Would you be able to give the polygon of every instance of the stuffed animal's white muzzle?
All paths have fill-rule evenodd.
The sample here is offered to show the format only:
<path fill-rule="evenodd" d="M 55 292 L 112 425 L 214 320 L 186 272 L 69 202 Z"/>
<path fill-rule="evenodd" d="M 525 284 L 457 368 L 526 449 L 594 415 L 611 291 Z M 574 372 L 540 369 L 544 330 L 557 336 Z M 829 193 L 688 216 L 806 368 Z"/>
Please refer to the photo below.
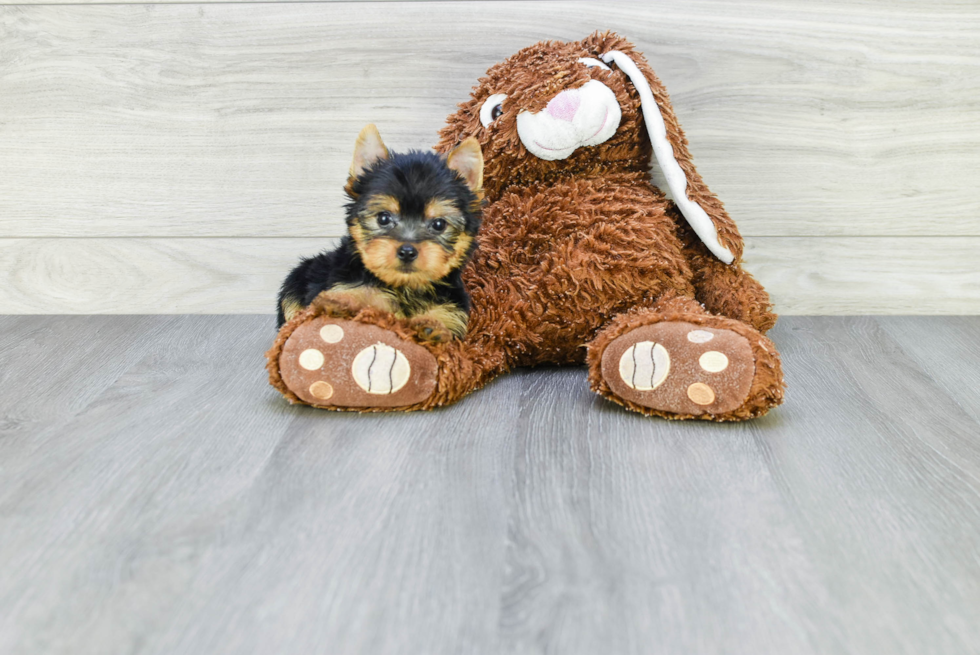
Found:
<path fill-rule="evenodd" d="M 612 90 L 597 80 L 592 80 L 581 87 L 564 91 L 553 97 L 542 111 L 535 113 L 523 111 L 517 115 L 517 126 L 520 139 L 529 152 L 541 159 L 549 161 L 566 159 L 579 147 L 598 145 L 611 138 L 618 128 L 621 118 L 621 109 Z"/>

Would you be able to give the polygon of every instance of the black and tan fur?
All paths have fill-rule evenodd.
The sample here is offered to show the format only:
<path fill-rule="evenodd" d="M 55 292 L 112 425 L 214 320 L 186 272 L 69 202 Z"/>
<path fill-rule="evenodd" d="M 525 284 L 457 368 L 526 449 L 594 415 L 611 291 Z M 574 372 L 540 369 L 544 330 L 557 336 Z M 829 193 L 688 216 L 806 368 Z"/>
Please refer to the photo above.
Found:
<path fill-rule="evenodd" d="M 469 312 L 469 301 L 460 272 L 474 250 L 481 217 L 483 160 L 477 140 L 468 139 L 445 157 L 415 150 L 402 154 L 388 152 L 373 124 L 366 126 L 358 137 L 346 190 L 351 202 L 346 205 L 348 233 L 337 248 L 301 261 L 282 284 L 277 308 L 280 327 L 321 294 L 359 306 L 375 307 L 412 322 L 423 339 L 434 341 L 465 337 Z"/>

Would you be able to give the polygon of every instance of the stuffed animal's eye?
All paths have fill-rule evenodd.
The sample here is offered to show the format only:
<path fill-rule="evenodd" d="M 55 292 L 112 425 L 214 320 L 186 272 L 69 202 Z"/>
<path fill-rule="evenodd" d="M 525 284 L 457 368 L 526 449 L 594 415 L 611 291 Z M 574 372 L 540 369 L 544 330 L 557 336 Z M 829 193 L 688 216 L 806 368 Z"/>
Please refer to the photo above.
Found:
<path fill-rule="evenodd" d="M 447 222 L 443 219 L 439 218 L 434 220 L 430 224 L 430 229 L 436 233 L 440 233 L 444 231 L 447 226 Z"/>
<path fill-rule="evenodd" d="M 599 67 L 607 71 L 612 71 L 606 64 L 599 60 L 594 58 L 589 57 L 587 58 L 581 58 L 576 61 L 583 64 L 588 67 Z"/>
<path fill-rule="evenodd" d="M 493 94 L 482 105 L 480 111 L 480 118 L 481 122 L 484 127 L 488 126 L 503 114 L 503 109 L 502 104 L 507 97 L 507 94 Z"/>
<path fill-rule="evenodd" d="M 392 215 L 386 211 L 382 211 L 377 214 L 376 219 L 379 226 L 384 227 L 390 225 L 392 221 Z"/>

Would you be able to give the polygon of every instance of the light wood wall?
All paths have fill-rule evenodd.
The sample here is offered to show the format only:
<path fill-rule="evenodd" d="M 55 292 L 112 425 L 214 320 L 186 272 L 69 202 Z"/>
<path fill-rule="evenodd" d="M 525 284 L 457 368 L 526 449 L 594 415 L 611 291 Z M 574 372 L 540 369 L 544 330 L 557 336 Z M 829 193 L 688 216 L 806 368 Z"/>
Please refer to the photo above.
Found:
<path fill-rule="evenodd" d="M 614 29 L 637 43 L 666 84 L 703 177 L 724 202 L 747 238 L 746 266 L 768 286 L 781 313 L 980 313 L 980 5 L 972 2 L 697 2 L 468 2 L 23 4 L 0 6 L 0 313 L 271 313 L 277 285 L 296 259 L 330 245 L 342 231 L 341 190 L 354 137 L 365 122 L 375 122 L 392 148 L 430 147 L 444 119 L 490 65 L 540 39 L 576 40 L 597 29 Z"/>

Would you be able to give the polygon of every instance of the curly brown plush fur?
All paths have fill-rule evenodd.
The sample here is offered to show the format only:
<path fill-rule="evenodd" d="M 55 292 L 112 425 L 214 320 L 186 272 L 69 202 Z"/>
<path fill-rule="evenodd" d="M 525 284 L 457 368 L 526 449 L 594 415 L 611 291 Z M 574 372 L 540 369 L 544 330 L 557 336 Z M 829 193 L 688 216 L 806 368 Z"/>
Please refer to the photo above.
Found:
<path fill-rule="evenodd" d="M 484 154 L 486 205 L 477 253 L 463 275 L 473 306 L 467 340 L 428 348 L 439 362 L 435 391 L 425 399 L 401 409 L 425 409 L 454 402 L 514 366 L 588 363 L 591 388 L 614 401 L 639 412 L 673 418 L 739 420 L 759 416 L 783 400 L 783 384 L 778 352 L 762 334 L 776 322 L 765 290 L 739 265 L 743 244 L 736 226 L 697 173 L 664 87 L 631 43 L 612 33 L 596 33 L 579 42 L 539 42 L 490 69 L 443 128 L 437 150 L 445 153 L 469 136 L 478 138 Z M 647 406 L 622 398 L 611 388 L 601 364 L 604 351 L 617 339 L 629 339 L 631 330 L 668 323 L 701 326 L 719 338 L 746 340 L 754 361 L 741 363 L 731 351 L 732 370 L 746 371 L 743 387 L 749 390 L 737 408 L 718 412 L 695 392 L 694 377 L 688 395 L 701 407 L 695 411 L 672 411 L 652 401 Z M 613 93 L 623 113 L 617 131 L 602 144 L 580 147 L 564 159 L 546 161 L 527 151 L 516 120 L 519 112 L 542 112 L 559 92 L 580 88 L 591 80 L 602 81 Z M 652 151 L 638 93 L 622 70 L 581 65 L 579 58 L 596 59 L 614 49 L 628 55 L 647 79 L 662 115 L 675 158 L 687 177 L 687 196 L 702 207 L 716 228 L 718 241 L 735 255 L 734 264 L 726 265 L 712 255 L 663 192 L 651 184 L 648 175 Z M 309 319 L 305 314 L 287 324 L 269 355 L 271 382 L 295 401 L 295 397 L 276 375 L 277 361 L 291 326 Z M 398 322 L 363 309 L 354 318 L 392 330 L 407 341 L 414 337 Z M 708 347 L 690 346 L 690 352 L 673 352 L 675 376 L 696 368 L 697 357 Z M 481 120 L 481 106 L 494 94 L 507 94 L 498 117 L 486 127 Z"/>

